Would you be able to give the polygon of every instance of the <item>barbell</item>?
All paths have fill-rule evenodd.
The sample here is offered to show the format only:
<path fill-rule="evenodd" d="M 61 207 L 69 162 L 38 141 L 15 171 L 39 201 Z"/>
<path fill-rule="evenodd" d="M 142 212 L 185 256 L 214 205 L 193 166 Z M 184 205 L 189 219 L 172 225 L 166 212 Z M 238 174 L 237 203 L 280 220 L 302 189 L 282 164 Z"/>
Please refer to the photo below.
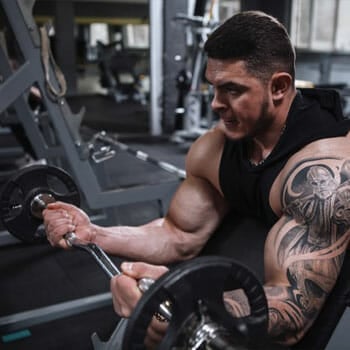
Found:
<path fill-rule="evenodd" d="M 35 165 L 28 167 L 24 167 L 4 185 L 1 195 L 0 214 L 3 225 L 11 234 L 20 240 L 27 243 L 34 243 L 43 240 L 46 236 L 44 230 L 40 228 L 43 221 L 42 212 L 48 204 L 58 200 L 79 206 L 80 202 L 80 198 L 79 189 L 69 174 L 60 168 L 46 165 Z M 65 234 L 65 238 L 68 245 L 87 251 L 95 260 L 109 277 L 120 274 L 119 270 L 101 248 L 94 243 L 84 242 L 77 238 L 74 232 Z"/>
<path fill-rule="evenodd" d="M 256 277 L 248 268 L 231 258 L 214 256 L 203 256 L 179 264 L 161 277 L 145 292 L 133 311 L 124 334 L 123 350 L 142 349 L 148 327 L 159 304 L 170 301 L 172 314 L 166 334 L 157 349 L 193 349 L 244 350 L 249 349 L 270 350 L 274 347 L 267 340 L 268 314 L 267 302 L 263 287 Z M 226 310 L 223 299 L 223 292 L 242 288 L 250 307 L 250 315 L 245 317 L 235 318 Z"/>
<path fill-rule="evenodd" d="M 155 282 L 148 279 L 141 279 L 138 284 L 143 295 L 127 323 L 123 337 L 122 346 L 123 350 L 142 349 L 147 330 L 153 316 L 160 313 L 169 323 L 168 330 L 158 349 L 254 349 L 257 343 L 260 350 L 266 342 L 267 326 L 267 303 L 263 287 L 254 275 L 245 267 L 232 259 L 220 257 L 201 257 L 177 265 Z M 45 239 L 45 233 L 42 227 L 42 212 L 48 204 L 57 200 L 80 206 L 79 189 L 70 175 L 58 167 L 46 165 L 35 165 L 22 169 L 3 186 L 0 201 L 0 217 L 4 227 L 14 236 L 25 243 L 34 243 Z M 64 236 L 70 246 L 88 251 L 110 278 L 121 273 L 101 248 L 94 243 L 83 242 L 72 232 Z M 241 289 L 245 292 L 251 311 L 249 316 L 242 318 L 233 318 L 226 309 L 223 300 L 223 291 Z M 120 322 L 127 322 L 124 318 Z"/>

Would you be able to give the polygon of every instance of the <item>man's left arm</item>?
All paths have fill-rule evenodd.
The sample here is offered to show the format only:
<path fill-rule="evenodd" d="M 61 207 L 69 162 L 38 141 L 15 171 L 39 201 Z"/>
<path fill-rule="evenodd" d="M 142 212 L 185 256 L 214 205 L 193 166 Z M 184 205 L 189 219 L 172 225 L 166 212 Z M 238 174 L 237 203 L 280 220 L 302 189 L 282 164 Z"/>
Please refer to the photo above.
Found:
<path fill-rule="evenodd" d="M 350 237 L 350 160 L 332 158 L 322 159 L 311 158 L 301 162 L 288 170 L 281 188 L 281 201 L 285 212 L 270 231 L 265 246 L 265 281 L 264 288 L 268 302 L 269 316 L 269 336 L 272 341 L 286 345 L 293 345 L 301 339 L 317 317 L 324 303 L 335 284 L 341 268 Z M 248 313 L 248 305 L 233 293 L 227 293 L 224 297 L 226 304 L 233 314 L 238 317 Z"/>
<path fill-rule="evenodd" d="M 266 279 L 265 290 L 269 307 L 269 334 L 273 341 L 289 345 L 297 343 L 305 334 L 317 317 L 324 303 L 334 286 L 339 275 L 350 237 L 350 177 L 349 168 L 350 160 L 333 158 L 321 159 L 311 158 L 301 162 L 289 170 L 282 187 L 281 199 L 284 210 L 284 214 L 272 229 L 269 234 L 265 249 L 265 263 Z"/>

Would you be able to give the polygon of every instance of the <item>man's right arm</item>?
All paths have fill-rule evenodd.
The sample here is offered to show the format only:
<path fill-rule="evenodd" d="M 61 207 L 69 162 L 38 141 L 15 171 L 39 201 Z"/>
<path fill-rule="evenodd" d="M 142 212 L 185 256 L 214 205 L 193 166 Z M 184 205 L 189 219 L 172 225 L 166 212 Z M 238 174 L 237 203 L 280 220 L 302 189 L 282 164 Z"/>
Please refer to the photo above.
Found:
<path fill-rule="evenodd" d="M 217 174 L 221 152 L 217 134 L 210 133 L 194 143 L 188 155 L 186 165 L 187 177 L 180 185 L 171 201 L 167 215 L 163 218 L 155 220 L 144 225 L 135 227 L 127 226 L 102 227 L 91 223 L 86 217 L 82 225 L 79 221 L 81 213 L 75 215 L 67 209 L 68 218 L 59 218 L 60 227 L 54 227 L 48 210 L 44 210 L 45 224 L 49 240 L 52 244 L 61 246 L 65 244 L 62 238 L 63 234 L 73 229 L 79 237 L 98 244 L 102 249 L 111 254 L 135 260 L 139 260 L 156 264 L 166 264 L 177 261 L 188 259 L 196 256 L 216 228 L 227 211 L 227 205 L 217 187 L 217 180 L 212 178 Z M 52 206 L 57 209 L 57 202 Z M 63 208 L 62 213 L 66 210 Z"/>

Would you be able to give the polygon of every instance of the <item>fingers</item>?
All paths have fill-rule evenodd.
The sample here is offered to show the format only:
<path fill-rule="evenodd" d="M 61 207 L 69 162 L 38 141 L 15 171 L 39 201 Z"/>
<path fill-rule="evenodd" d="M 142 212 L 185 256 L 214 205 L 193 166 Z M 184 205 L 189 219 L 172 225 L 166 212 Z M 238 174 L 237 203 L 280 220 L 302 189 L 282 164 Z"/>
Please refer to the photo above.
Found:
<path fill-rule="evenodd" d="M 76 226 L 73 222 L 73 218 L 66 210 L 62 209 L 55 210 L 45 209 L 42 214 L 44 221 L 44 225 L 48 241 L 54 246 L 60 246 L 65 248 L 69 247 L 66 242 L 63 237 L 63 236 L 69 232 L 74 232 L 76 227 Z"/>
<path fill-rule="evenodd" d="M 145 340 L 145 345 L 147 349 L 156 349 L 164 336 L 166 332 L 168 326 L 168 322 L 159 322 L 154 316 L 152 320 L 152 321 L 147 330 L 147 334 Z"/>
<path fill-rule="evenodd" d="M 141 296 L 142 294 L 138 287 L 137 282 L 140 278 L 148 277 L 154 279 L 158 278 L 167 271 L 167 268 L 163 266 L 159 266 L 138 262 L 133 263 L 125 262 L 121 265 L 122 274 L 112 278 L 110 284 L 113 297 L 114 310 L 122 317 L 129 317 Z"/>
<path fill-rule="evenodd" d="M 142 294 L 138 287 L 137 280 L 147 277 L 155 280 L 169 270 L 164 266 L 158 266 L 140 262 L 125 262 L 121 264 L 122 274 L 111 279 L 111 287 L 114 309 L 121 317 L 129 318 L 142 295 Z M 154 316 L 147 331 L 147 335 L 145 342 L 147 349 L 155 349 L 160 342 L 166 331 L 167 327 L 167 323 L 158 321 Z"/>
<path fill-rule="evenodd" d="M 71 216 L 73 220 L 76 225 L 81 224 L 86 224 L 90 223 L 90 220 L 86 213 L 79 208 L 74 205 L 67 203 L 61 202 L 57 202 L 51 203 L 47 205 L 47 207 L 44 211 L 51 213 L 54 212 L 61 212 L 66 213 L 66 214 Z"/>
<path fill-rule="evenodd" d="M 113 304 L 115 312 L 122 317 L 130 317 L 131 314 L 139 299 L 141 298 L 142 294 L 137 285 L 137 281 L 133 278 L 123 274 L 118 276 L 113 277 L 110 282 L 111 291 L 112 291 Z"/>
<path fill-rule="evenodd" d="M 60 201 L 48 204 L 46 209 L 44 209 L 42 213 L 48 241 L 54 246 L 58 246 L 64 248 L 69 248 L 63 236 L 68 233 L 73 232 L 81 239 L 88 242 L 93 240 L 95 236 L 95 232 L 92 227 L 89 217 L 82 210 L 71 204 L 60 202 Z"/>
<path fill-rule="evenodd" d="M 137 280 L 129 276 L 122 274 L 123 275 L 114 276 L 111 280 L 111 287 L 114 310 L 120 317 L 129 318 L 142 295 L 137 284 Z M 154 316 L 147 330 L 147 334 L 145 340 L 145 345 L 147 349 L 156 349 L 166 332 L 168 326 L 168 322 L 160 322 Z M 141 266 L 142 268 L 146 266 Z"/>
<path fill-rule="evenodd" d="M 169 270 L 164 266 L 154 265 L 153 265 L 141 262 L 125 262 L 121 264 L 121 269 L 123 273 L 136 279 L 140 279 L 146 277 L 154 279 L 154 280 L 157 279 L 166 272 Z"/>
<path fill-rule="evenodd" d="M 67 211 L 74 210 L 78 209 L 77 208 L 77 207 L 71 204 L 65 202 L 57 201 L 55 202 L 50 203 L 47 205 L 47 209 L 63 209 Z"/>

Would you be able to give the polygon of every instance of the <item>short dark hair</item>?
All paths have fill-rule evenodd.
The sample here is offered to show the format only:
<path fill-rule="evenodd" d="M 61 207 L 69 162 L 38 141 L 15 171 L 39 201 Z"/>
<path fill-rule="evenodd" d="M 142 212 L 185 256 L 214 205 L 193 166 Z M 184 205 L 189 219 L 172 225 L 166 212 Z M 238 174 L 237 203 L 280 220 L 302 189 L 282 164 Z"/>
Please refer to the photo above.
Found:
<path fill-rule="evenodd" d="M 204 48 L 209 58 L 220 59 L 235 59 L 245 61 L 247 70 L 256 77 L 262 80 L 268 80 L 275 71 L 284 71 L 289 73 L 295 80 L 295 52 L 286 28 L 275 18 L 265 13 L 258 11 L 244 11 L 232 16 L 210 34 L 205 44 Z"/>

